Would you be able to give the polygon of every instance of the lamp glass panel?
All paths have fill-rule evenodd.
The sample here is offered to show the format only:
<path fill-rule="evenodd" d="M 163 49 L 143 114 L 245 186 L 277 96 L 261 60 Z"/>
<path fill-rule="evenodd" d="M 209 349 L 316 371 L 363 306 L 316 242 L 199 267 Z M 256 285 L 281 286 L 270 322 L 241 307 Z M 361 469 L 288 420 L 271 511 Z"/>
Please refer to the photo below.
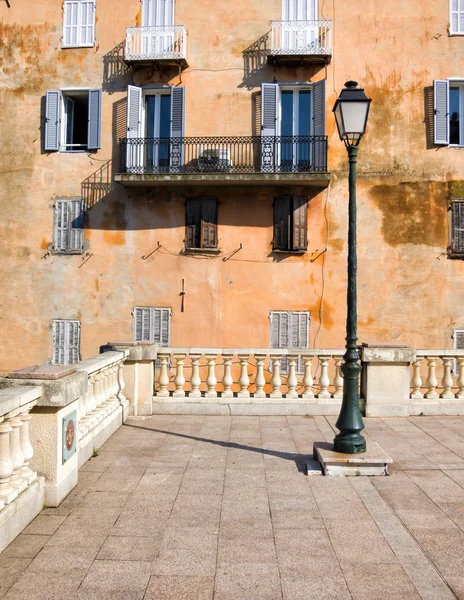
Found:
<path fill-rule="evenodd" d="M 366 102 L 341 102 L 341 111 L 343 115 L 344 129 L 344 133 L 352 134 L 354 133 L 363 134 L 365 129 L 368 108 L 369 104 Z"/>

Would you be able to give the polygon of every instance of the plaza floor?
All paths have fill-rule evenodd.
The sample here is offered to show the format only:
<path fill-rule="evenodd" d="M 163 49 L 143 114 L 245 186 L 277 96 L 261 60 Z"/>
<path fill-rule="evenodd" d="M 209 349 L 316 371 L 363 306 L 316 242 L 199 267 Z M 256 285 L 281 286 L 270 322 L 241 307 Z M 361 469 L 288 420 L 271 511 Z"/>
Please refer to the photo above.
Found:
<path fill-rule="evenodd" d="M 147 419 L 130 419 L 79 472 L 79 484 L 59 508 L 46 508 L 0 556 L 0 597 L 5 599 L 218 600 L 407 600 L 411 599 L 437 600 L 464 598 L 464 417 L 422 417 L 398 419 L 366 419 L 366 439 L 377 441 L 395 461 L 389 477 L 336 478 L 304 475 L 304 462 L 311 454 L 313 441 L 333 440 L 335 418 L 158 416 Z"/>

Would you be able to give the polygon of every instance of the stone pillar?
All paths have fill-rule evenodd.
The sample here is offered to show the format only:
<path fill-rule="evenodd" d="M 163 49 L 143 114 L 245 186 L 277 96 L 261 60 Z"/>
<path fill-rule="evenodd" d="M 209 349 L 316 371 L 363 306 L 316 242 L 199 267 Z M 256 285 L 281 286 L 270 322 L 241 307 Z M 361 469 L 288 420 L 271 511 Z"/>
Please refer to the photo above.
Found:
<path fill-rule="evenodd" d="M 362 347 L 361 359 L 362 363 L 361 394 L 364 398 L 367 417 L 400 417 L 409 415 L 410 393 L 411 365 L 416 359 L 415 349 L 401 344 L 386 344 L 364 343 Z"/>

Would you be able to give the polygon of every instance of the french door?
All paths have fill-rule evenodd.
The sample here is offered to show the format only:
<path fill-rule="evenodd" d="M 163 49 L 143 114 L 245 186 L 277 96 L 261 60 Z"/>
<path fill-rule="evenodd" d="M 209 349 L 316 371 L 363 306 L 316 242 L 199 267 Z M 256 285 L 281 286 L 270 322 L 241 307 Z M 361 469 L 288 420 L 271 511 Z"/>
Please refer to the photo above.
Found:
<path fill-rule="evenodd" d="M 171 97 L 170 93 L 156 93 L 145 96 L 146 137 L 150 139 L 155 138 L 156 142 L 147 144 L 147 169 L 157 171 L 169 170 L 170 160 L 170 148 L 169 139 L 171 135 Z"/>
<path fill-rule="evenodd" d="M 174 24 L 174 0 L 142 0 L 142 23 L 143 27 L 150 28 L 143 31 L 141 37 L 142 52 L 146 55 L 152 55 L 155 57 L 161 57 L 166 53 L 172 53 L 174 50 L 174 34 L 172 27 Z"/>
<path fill-rule="evenodd" d="M 283 48 L 297 52 L 309 46 L 317 40 L 318 34 L 318 28 L 316 24 L 318 17 L 318 9 L 317 0 L 283 0 L 282 7 L 282 21 L 283 19 L 281 42 Z"/>
<path fill-rule="evenodd" d="M 282 88 L 280 92 L 280 130 L 281 142 L 279 148 L 280 171 L 308 171 L 311 163 L 310 137 L 312 133 L 312 120 L 311 116 L 312 108 L 311 90 L 307 88 Z"/>

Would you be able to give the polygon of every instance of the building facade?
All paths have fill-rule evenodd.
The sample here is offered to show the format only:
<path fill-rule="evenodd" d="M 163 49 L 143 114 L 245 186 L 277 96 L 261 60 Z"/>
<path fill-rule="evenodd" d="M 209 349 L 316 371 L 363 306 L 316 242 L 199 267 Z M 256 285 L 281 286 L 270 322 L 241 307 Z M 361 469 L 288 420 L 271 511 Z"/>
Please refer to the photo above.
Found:
<path fill-rule="evenodd" d="M 239 0 L 227 6 L 198 0 L 43 0 L 40 4 L 11 0 L 1 4 L 1 121 L 2 291 L 0 333 L 3 342 L 0 372 L 48 361 L 64 364 L 94 355 L 107 340 L 149 339 L 179 347 L 342 347 L 346 312 L 347 154 L 335 130 L 332 108 L 346 80 L 355 79 L 372 99 L 368 130 L 360 146 L 358 165 L 358 294 L 359 336 L 361 341 L 404 342 L 418 348 L 450 348 L 463 342 L 464 318 L 464 72 L 459 65 L 464 47 L 464 3 L 459 0 L 318 3 L 314 0 Z"/>

